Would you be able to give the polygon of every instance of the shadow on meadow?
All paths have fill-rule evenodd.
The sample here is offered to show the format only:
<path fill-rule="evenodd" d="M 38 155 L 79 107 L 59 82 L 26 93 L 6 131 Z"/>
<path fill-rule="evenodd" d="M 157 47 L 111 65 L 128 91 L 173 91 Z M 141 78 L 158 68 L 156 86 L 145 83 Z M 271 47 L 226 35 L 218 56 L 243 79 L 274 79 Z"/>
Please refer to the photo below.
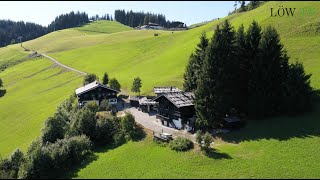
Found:
<path fill-rule="evenodd" d="M 124 143 L 117 144 L 113 143 L 108 145 L 102 146 L 97 146 L 93 148 L 93 153 L 89 156 L 80 164 L 72 168 L 72 170 L 71 170 L 64 175 L 61 176 L 61 177 L 69 179 L 77 177 L 78 172 L 82 169 L 94 162 L 98 160 L 98 156 L 94 153 L 105 153 L 109 151 L 117 148 L 127 143 L 128 142 L 122 142 Z M 136 129 L 132 138 L 132 141 L 137 142 L 143 140 L 146 136 L 147 135 L 142 126 L 138 125 L 135 127 Z"/>
<path fill-rule="evenodd" d="M 292 117 L 288 116 L 282 116 L 257 120 L 248 120 L 246 126 L 242 129 L 218 136 L 225 141 L 231 143 L 239 143 L 245 141 L 256 141 L 262 139 L 275 139 L 280 141 L 284 141 L 288 140 L 292 138 L 307 138 L 313 136 L 320 136 L 320 90 L 315 90 L 316 94 L 314 108 L 308 112 L 297 116 Z"/>
<path fill-rule="evenodd" d="M 203 154 L 208 157 L 214 159 L 232 159 L 232 158 L 229 154 L 221 152 L 219 152 L 219 150 L 213 148 L 210 148 L 203 150 Z"/>
<path fill-rule="evenodd" d="M 2 97 L 6 94 L 6 90 L 4 89 L 0 89 L 0 97 Z"/>

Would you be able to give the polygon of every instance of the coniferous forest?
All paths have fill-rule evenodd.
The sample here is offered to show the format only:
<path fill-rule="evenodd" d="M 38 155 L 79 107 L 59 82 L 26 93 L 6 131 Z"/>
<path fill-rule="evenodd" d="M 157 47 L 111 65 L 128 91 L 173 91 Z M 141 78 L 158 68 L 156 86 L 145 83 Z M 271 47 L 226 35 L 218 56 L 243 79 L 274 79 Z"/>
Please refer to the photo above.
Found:
<path fill-rule="evenodd" d="M 178 21 L 172 21 L 166 20 L 166 19 L 165 15 L 161 14 L 157 14 L 140 12 L 127 11 L 127 12 L 124 10 L 115 10 L 115 14 L 114 12 L 115 17 L 114 19 L 119 22 L 128 26 L 133 27 L 141 26 L 150 23 L 148 22 L 155 23 L 156 23 L 166 28 L 178 28 L 185 27 L 187 26 L 183 23 Z"/>
<path fill-rule="evenodd" d="M 47 28 L 37 24 L 33 23 L 20 21 L 16 22 L 9 20 L 0 20 L 0 47 L 6 46 L 10 44 L 14 44 L 19 42 L 18 36 L 22 36 L 22 41 L 24 41 L 31 40 L 46 34 L 47 32 Z"/>
<path fill-rule="evenodd" d="M 195 92 L 195 106 L 197 117 L 197 127 L 204 130 L 218 126 L 226 115 L 234 115 L 251 118 L 257 118 L 268 117 L 278 115 L 295 115 L 305 111 L 312 106 L 312 100 L 313 90 L 310 85 L 310 80 L 311 74 L 306 74 L 303 65 L 297 62 L 293 63 L 289 63 L 289 58 L 284 47 L 280 41 L 280 37 L 275 28 L 268 26 L 263 31 L 257 22 L 253 21 L 246 33 L 241 25 L 236 32 L 228 21 L 225 21 L 222 26 L 217 27 L 210 42 L 203 33 L 195 52 L 191 54 L 184 76 L 184 90 Z"/>

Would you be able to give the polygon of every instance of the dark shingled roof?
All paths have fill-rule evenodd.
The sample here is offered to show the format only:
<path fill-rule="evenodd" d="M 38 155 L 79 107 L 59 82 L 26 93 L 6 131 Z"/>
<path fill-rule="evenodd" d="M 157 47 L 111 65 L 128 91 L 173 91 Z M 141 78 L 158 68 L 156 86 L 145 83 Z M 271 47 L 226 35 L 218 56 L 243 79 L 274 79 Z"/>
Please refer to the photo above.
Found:
<path fill-rule="evenodd" d="M 165 93 L 174 92 L 181 92 L 181 90 L 175 87 L 154 87 L 154 93 L 157 94 Z"/>
<path fill-rule="evenodd" d="M 179 108 L 182 107 L 186 106 L 190 106 L 194 105 L 193 102 L 194 97 L 194 93 L 190 92 L 171 92 L 167 93 L 163 93 L 163 94 L 159 96 L 154 99 L 155 100 L 162 96 L 166 97 L 168 100 L 172 102 L 175 106 Z"/>
<path fill-rule="evenodd" d="M 118 93 L 119 91 L 113 89 L 102 84 L 97 81 L 95 81 L 91 83 L 81 87 L 75 90 L 76 94 L 79 95 L 94 89 L 98 87 L 102 87 L 108 89 L 109 89 Z"/>

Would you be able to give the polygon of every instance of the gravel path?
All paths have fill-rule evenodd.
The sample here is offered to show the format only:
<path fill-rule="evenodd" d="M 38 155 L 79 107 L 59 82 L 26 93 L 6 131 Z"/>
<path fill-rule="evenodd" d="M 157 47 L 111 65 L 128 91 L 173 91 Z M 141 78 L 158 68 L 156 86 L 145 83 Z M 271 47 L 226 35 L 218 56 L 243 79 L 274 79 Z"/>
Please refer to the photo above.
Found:
<path fill-rule="evenodd" d="M 45 54 L 40 54 L 43 56 L 49 59 L 55 63 L 56 64 L 60 66 L 69 70 L 77 72 L 84 75 L 87 75 L 87 73 L 74 69 L 61 63 L 55 59 Z"/>
<path fill-rule="evenodd" d="M 192 134 L 184 130 L 179 130 L 172 128 L 167 127 L 162 125 L 160 120 L 158 119 L 156 119 L 156 113 L 145 113 L 140 111 L 139 112 L 137 108 L 133 107 L 130 107 L 125 110 L 129 112 L 135 117 L 136 122 L 140 124 L 146 128 L 156 132 L 161 132 L 163 129 L 163 132 L 168 133 L 173 135 L 173 137 L 177 137 L 178 136 L 187 138 L 194 142 L 195 142 L 195 134 Z"/>

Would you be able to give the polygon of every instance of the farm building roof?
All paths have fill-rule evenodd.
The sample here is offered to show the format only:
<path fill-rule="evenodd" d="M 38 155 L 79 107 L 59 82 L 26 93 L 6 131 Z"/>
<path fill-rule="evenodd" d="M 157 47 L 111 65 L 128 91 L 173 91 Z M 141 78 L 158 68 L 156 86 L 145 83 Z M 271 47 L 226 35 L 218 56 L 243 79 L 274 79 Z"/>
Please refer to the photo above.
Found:
<path fill-rule="evenodd" d="M 90 83 L 75 90 L 76 94 L 79 95 L 94 89 L 98 87 L 102 87 L 116 92 L 120 92 L 116 90 L 106 86 L 102 84 L 97 81 L 93 81 L 95 82 Z"/>
<path fill-rule="evenodd" d="M 193 103 L 194 93 L 190 92 L 170 92 L 168 93 L 163 93 L 163 94 L 159 96 L 154 99 L 155 100 L 162 96 L 166 97 L 168 100 L 172 102 L 175 106 L 179 108 L 182 107 L 186 106 L 190 106 L 194 105 Z"/>
<path fill-rule="evenodd" d="M 176 92 L 181 92 L 181 90 L 175 87 L 154 87 L 154 93 L 157 94 L 163 93 Z"/>
<path fill-rule="evenodd" d="M 151 99 L 146 98 L 148 97 L 144 97 L 140 99 L 139 100 L 139 104 L 142 105 L 153 105 L 159 103 Z"/>
<path fill-rule="evenodd" d="M 149 22 L 148 25 L 153 26 L 161 26 L 159 24 L 155 23 L 153 23 Z"/>

